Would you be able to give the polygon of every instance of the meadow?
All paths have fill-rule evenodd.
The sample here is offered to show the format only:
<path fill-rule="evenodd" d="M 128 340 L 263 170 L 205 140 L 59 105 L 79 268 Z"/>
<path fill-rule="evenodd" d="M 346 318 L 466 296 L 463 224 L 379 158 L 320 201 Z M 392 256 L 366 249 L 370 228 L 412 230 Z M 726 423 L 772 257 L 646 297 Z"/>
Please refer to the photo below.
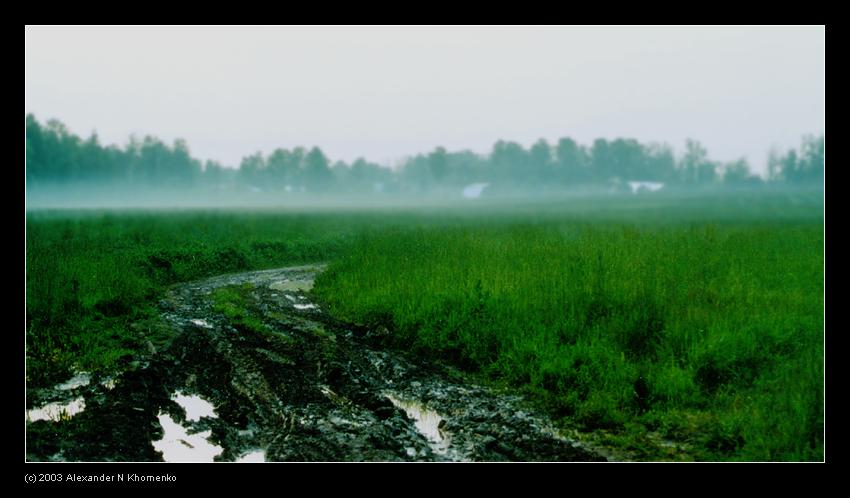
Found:
<path fill-rule="evenodd" d="M 171 333 L 158 318 L 156 305 L 169 284 L 223 273 L 327 261 L 328 269 L 317 279 L 313 294 L 322 307 L 341 320 L 390 330 L 388 344 L 453 364 L 485 381 L 519 390 L 548 410 L 563 426 L 604 433 L 607 443 L 627 449 L 645 460 L 665 457 L 646 442 L 648 433 L 689 445 L 688 458 L 704 460 L 822 460 L 823 452 L 824 231 L 822 191 L 684 196 L 670 194 L 488 203 L 362 209 L 121 211 L 29 211 L 26 219 L 27 379 L 31 386 L 51 385 L 74 370 L 116 371 L 148 348 L 167 342 Z"/>

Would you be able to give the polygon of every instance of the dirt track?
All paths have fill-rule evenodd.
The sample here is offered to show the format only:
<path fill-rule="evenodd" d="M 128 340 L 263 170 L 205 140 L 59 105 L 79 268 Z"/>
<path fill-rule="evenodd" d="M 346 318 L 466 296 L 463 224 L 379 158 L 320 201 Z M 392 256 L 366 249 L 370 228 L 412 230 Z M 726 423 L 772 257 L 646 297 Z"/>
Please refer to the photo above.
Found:
<path fill-rule="evenodd" d="M 110 384 L 99 378 L 76 388 L 31 393 L 42 402 L 75 397 L 85 399 L 85 410 L 63 422 L 43 421 L 27 423 L 28 459 L 78 461 L 160 461 L 164 459 L 232 461 L 249 456 L 271 461 L 596 461 L 605 459 L 574 442 L 558 436 L 545 416 L 533 412 L 519 396 L 470 384 L 464 375 L 448 367 L 426 363 L 380 347 L 383 330 L 370 330 L 337 322 L 308 299 L 313 278 L 322 267 L 310 266 L 226 275 L 174 287 L 160 304 L 164 319 L 175 327 L 175 338 L 168 347 L 153 354 Z M 213 298 L 216 289 L 227 287 L 238 293 L 254 326 L 226 316 Z M 175 401 L 175 393 L 200 396 L 200 405 L 210 404 L 215 413 L 195 418 Z M 170 438 L 185 452 L 157 451 Z M 189 434 L 178 437 L 169 431 L 178 426 Z"/>

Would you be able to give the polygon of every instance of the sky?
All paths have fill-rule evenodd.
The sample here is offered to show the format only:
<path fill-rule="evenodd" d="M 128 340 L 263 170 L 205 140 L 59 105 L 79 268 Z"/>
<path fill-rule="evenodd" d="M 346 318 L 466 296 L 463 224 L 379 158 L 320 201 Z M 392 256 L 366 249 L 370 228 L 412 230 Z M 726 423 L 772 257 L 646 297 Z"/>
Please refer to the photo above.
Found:
<path fill-rule="evenodd" d="M 595 138 L 634 138 L 644 142 L 666 142 L 680 155 L 687 137 L 700 140 L 714 160 L 729 161 L 745 157 L 758 173 L 764 170 L 769 149 L 798 147 L 803 135 L 825 133 L 825 28 L 819 27 L 158 27 L 63 27 L 29 26 L 25 30 L 25 110 L 43 122 L 54 117 L 85 138 L 96 131 L 101 143 L 125 145 L 130 135 L 154 135 L 166 141 L 185 138 L 194 157 L 236 167 L 243 156 L 283 148 L 319 146 L 333 160 L 352 161 L 360 156 L 389 166 L 408 156 L 443 146 L 451 151 L 468 149 L 485 155 L 497 140 L 512 140 L 527 147 L 542 137 L 553 144 L 566 135 L 589 146 Z"/>

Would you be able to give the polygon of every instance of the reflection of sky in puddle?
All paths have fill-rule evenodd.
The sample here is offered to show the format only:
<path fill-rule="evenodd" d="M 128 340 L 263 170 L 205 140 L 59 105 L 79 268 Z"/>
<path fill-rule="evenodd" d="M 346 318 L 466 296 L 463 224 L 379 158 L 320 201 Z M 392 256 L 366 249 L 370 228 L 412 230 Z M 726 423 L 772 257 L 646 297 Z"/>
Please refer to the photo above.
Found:
<path fill-rule="evenodd" d="M 449 443 L 448 439 L 438 427 L 443 418 L 436 412 L 427 408 L 421 402 L 400 399 L 391 394 L 385 395 L 395 406 L 404 410 L 407 415 L 414 420 L 414 424 L 417 430 L 426 437 L 429 442 L 431 447 L 436 453 L 443 454 L 447 453 Z"/>
<path fill-rule="evenodd" d="M 90 374 L 85 372 L 81 372 L 67 381 L 63 383 L 56 386 L 55 389 L 60 390 L 70 390 L 75 389 L 79 387 L 85 386 L 89 384 L 91 380 Z"/>
<path fill-rule="evenodd" d="M 207 328 L 212 328 L 212 325 L 211 325 L 206 321 L 202 319 L 191 319 L 190 322 L 200 327 Z"/>
<path fill-rule="evenodd" d="M 265 450 L 256 450 L 248 453 L 242 456 L 234 461 L 240 463 L 253 462 L 265 462 Z"/>
<path fill-rule="evenodd" d="M 32 422 L 40 420 L 46 420 L 59 421 L 63 416 L 69 418 L 81 412 L 85 409 L 85 402 L 84 398 L 80 397 L 66 403 L 58 402 L 49 403 L 40 408 L 29 410 L 26 415 L 27 419 Z"/>
<path fill-rule="evenodd" d="M 186 419 L 189 421 L 198 421 L 202 417 L 217 417 L 212 404 L 197 395 L 187 395 L 177 392 L 170 398 L 180 405 L 186 411 Z"/>
<path fill-rule="evenodd" d="M 189 434 L 187 428 L 174 421 L 170 415 L 160 412 L 157 417 L 164 431 L 163 439 L 152 443 L 155 449 L 163 453 L 163 459 L 167 462 L 212 462 L 215 457 L 223 452 L 223 448 L 210 443 L 207 439 L 211 434 L 211 430 L 204 431 L 194 434 Z M 198 421 L 202 417 L 217 418 L 212 404 L 197 395 L 187 395 L 176 391 L 171 398 L 186 411 L 186 421 Z"/>
<path fill-rule="evenodd" d="M 297 309 L 302 310 L 309 309 L 313 309 L 317 308 L 317 306 L 313 304 L 294 304 L 293 306 Z"/>
<path fill-rule="evenodd" d="M 74 399 L 66 402 L 51 402 L 39 408 L 35 408 L 26 412 L 26 419 L 32 422 L 42 420 L 59 421 L 64 418 L 70 418 L 81 412 L 85 409 L 85 401 L 83 397 L 78 397 Z M 92 375 L 87 372 L 80 372 L 65 382 L 55 385 L 53 390 L 60 391 L 70 391 L 90 384 Z"/>
<path fill-rule="evenodd" d="M 223 453 L 223 448 L 210 443 L 207 439 L 211 434 L 211 430 L 204 431 L 194 434 L 189 434 L 186 428 L 177 423 L 167 414 L 159 413 L 158 418 L 164 432 L 163 438 L 152 443 L 155 449 L 161 452 L 166 462 L 213 462 L 215 457 Z"/>

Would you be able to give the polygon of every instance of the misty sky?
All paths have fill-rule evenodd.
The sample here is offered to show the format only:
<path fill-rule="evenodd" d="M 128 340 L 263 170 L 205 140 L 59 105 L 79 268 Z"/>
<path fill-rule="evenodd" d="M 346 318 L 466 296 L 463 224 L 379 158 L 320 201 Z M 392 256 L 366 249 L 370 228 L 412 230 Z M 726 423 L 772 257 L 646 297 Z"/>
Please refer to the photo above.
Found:
<path fill-rule="evenodd" d="M 527 147 L 541 137 L 553 142 L 566 135 L 588 145 L 597 137 L 667 142 L 680 154 L 687 136 L 701 140 L 715 160 L 731 160 L 744 156 L 761 172 L 771 146 L 796 147 L 804 133 L 824 133 L 824 27 L 723 28 L 669 27 L 625 28 L 602 27 L 490 28 L 371 27 L 367 28 L 293 27 L 197 28 L 25 28 L 25 109 L 42 121 L 56 117 L 76 133 L 87 137 L 95 129 L 103 143 L 125 144 L 130 134 L 186 139 L 195 158 L 214 159 L 235 167 L 246 154 L 282 147 L 319 145 L 332 160 L 351 161 L 359 156 L 387 164 L 406 155 L 430 151 L 436 146 L 487 153 L 496 139 L 515 140 Z"/>

